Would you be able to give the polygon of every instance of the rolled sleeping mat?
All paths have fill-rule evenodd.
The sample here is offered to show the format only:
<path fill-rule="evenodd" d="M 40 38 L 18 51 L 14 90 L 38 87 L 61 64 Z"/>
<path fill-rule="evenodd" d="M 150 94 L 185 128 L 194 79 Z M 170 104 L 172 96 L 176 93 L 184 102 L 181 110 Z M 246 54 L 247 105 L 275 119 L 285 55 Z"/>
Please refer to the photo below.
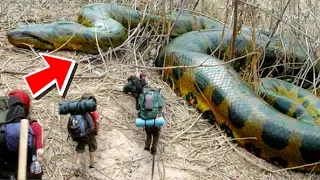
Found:
<path fill-rule="evenodd" d="M 163 117 L 159 117 L 156 119 L 151 119 L 145 120 L 140 118 L 136 118 L 136 127 L 146 127 L 144 126 L 150 127 L 154 126 L 159 127 L 163 126 L 165 122 L 164 118 Z"/>
<path fill-rule="evenodd" d="M 82 114 L 89 112 L 91 112 L 95 111 L 97 106 L 96 101 L 95 99 L 83 99 L 81 100 L 76 100 L 68 102 L 60 102 L 59 105 L 59 114 L 65 115 L 66 114 L 71 113 L 69 114 L 73 114 L 76 112 Z"/>

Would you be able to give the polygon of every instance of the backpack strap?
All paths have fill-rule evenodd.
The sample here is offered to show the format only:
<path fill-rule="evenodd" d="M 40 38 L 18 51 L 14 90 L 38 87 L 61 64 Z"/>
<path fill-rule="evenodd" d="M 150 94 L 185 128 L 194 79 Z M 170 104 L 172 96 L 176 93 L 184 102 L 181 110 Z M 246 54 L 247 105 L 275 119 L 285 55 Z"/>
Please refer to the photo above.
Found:
<path fill-rule="evenodd" d="M 67 142 L 70 137 L 71 137 L 69 133 L 68 132 L 67 140 Z"/>
<path fill-rule="evenodd" d="M 87 124 L 90 129 L 90 134 L 91 136 L 93 133 L 92 128 L 94 127 L 91 127 L 91 123 L 90 125 L 88 118 L 86 117 L 91 115 L 88 113 L 86 113 L 82 115 L 84 117 Z M 87 131 L 87 134 L 89 134 L 88 132 L 88 128 L 86 131 Z M 92 120 L 93 120 L 93 119 L 92 118 Z"/>
<path fill-rule="evenodd" d="M 30 128 L 32 123 L 33 124 L 35 122 L 37 122 L 37 120 L 32 119 L 28 118 Z M 32 135 L 35 136 L 33 131 L 32 130 Z"/>
<path fill-rule="evenodd" d="M 75 112 L 74 113 L 73 115 L 77 115 L 77 111 L 76 111 L 78 108 L 79 105 L 81 101 L 80 99 L 77 103 Z"/>
<path fill-rule="evenodd" d="M 6 116 L 6 122 L 2 123 L 0 123 L 0 125 L 3 124 L 7 124 L 15 122 L 20 122 L 22 118 L 23 119 L 25 118 L 26 112 L 25 108 L 21 101 L 16 97 L 12 96 L 11 95 L 8 99 L 8 108 Z M 13 109 L 16 108 L 18 109 Z"/>
<path fill-rule="evenodd" d="M 37 120 L 32 119 L 28 119 L 29 123 L 29 125 L 30 125 L 35 122 L 37 122 Z"/>

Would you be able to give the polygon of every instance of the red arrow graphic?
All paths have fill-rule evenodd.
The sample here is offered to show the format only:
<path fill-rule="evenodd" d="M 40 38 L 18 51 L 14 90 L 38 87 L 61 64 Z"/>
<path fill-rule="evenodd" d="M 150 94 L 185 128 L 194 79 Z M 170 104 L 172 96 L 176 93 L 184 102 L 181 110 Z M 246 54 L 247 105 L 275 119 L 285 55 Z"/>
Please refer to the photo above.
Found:
<path fill-rule="evenodd" d="M 23 77 L 28 86 L 29 90 L 31 93 L 33 98 L 38 99 L 42 97 L 50 91 L 56 86 L 58 90 L 60 96 L 65 97 L 70 85 L 78 65 L 76 61 L 63 58 L 46 54 L 39 53 L 42 59 L 48 66 L 35 72 L 27 75 Z"/>

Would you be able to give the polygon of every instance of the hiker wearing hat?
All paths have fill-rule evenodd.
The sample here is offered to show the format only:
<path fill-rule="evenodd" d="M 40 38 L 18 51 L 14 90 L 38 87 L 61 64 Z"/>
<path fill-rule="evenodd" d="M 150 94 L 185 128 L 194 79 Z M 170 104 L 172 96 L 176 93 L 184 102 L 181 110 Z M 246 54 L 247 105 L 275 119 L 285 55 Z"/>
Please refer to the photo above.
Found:
<path fill-rule="evenodd" d="M 141 74 L 140 72 L 140 80 L 142 88 L 142 89 L 147 86 L 148 86 L 148 84 L 146 80 L 146 75 L 143 71 Z M 139 94 L 141 94 L 140 92 Z M 142 90 L 141 91 L 142 93 Z"/>
<path fill-rule="evenodd" d="M 37 159 L 38 161 L 42 161 L 43 149 L 43 138 L 42 134 L 43 134 L 41 125 L 36 121 L 35 121 L 30 125 L 32 129 L 35 136 L 35 143 Z M 14 90 L 9 93 L 9 96 L 14 96 L 16 97 L 25 105 L 26 115 L 25 117 L 27 118 L 29 114 L 31 104 L 30 99 L 30 98 L 26 92 L 22 90 Z"/>
<path fill-rule="evenodd" d="M 30 99 L 28 95 L 25 91 L 16 89 L 10 92 L 7 97 L 7 109 L 5 121 L 6 123 L 5 137 L 6 135 L 5 143 L 1 140 L 0 167 L 0 178 L 8 177 L 7 178 L 14 176 L 16 179 L 18 170 L 18 162 L 19 152 L 18 150 L 19 146 L 20 124 L 19 124 L 22 119 L 29 119 L 28 136 L 28 149 L 26 149 L 27 153 L 27 179 L 41 179 L 42 174 L 40 162 L 42 161 L 43 151 L 43 134 L 41 125 L 35 120 L 29 118 L 30 106 Z M 34 173 L 30 171 L 32 161 L 38 161 L 39 166 L 37 166 Z M 3 136 L 4 134 L 0 135 Z"/>
<path fill-rule="evenodd" d="M 137 86 L 137 96 L 135 97 L 136 99 L 136 110 L 139 110 L 139 107 L 138 102 L 139 96 L 142 92 L 144 87 L 145 87 L 149 86 L 147 81 L 146 80 L 146 75 L 143 71 L 141 74 L 140 72 L 139 78 L 140 76 L 139 84 Z"/>

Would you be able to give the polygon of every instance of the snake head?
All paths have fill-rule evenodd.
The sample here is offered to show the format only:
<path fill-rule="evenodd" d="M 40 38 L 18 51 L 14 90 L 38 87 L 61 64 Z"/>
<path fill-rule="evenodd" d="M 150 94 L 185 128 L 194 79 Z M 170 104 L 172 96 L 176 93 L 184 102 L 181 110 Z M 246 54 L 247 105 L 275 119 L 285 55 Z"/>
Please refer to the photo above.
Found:
<path fill-rule="evenodd" d="M 34 24 L 36 25 L 24 25 L 14 29 L 9 30 L 7 33 L 7 36 L 9 43 L 17 47 L 25 48 L 29 48 L 31 47 L 37 49 L 54 49 L 54 44 L 52 43 L 48 40 L 47 41 L 48 37 L 45 32 L 43 34 L 44 30 L 41 26 Z"/>

